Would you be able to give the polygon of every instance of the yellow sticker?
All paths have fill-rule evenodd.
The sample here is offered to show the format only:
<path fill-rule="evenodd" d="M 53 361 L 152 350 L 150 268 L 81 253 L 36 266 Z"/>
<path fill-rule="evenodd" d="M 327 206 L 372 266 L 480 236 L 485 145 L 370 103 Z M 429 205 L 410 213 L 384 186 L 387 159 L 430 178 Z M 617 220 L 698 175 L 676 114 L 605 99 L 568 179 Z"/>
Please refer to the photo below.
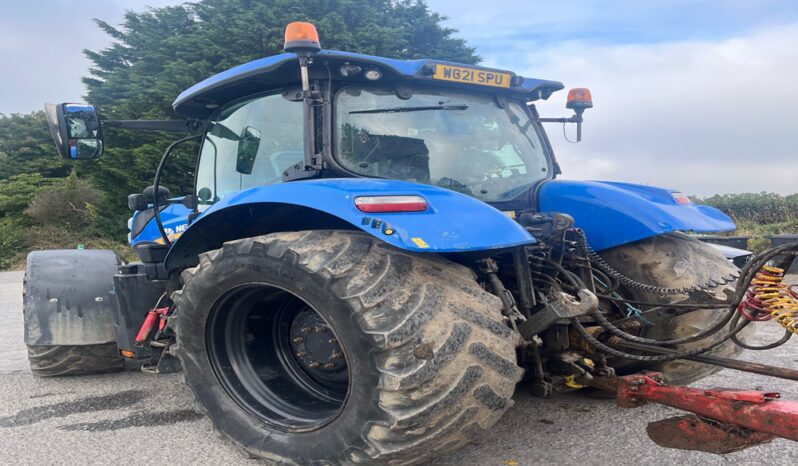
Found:
<path fill-rule="evenodd" d="M 411 240 L 419 247 L 424 249 L 429 248 L 429 245 L 422 239 L 418 237 L 411 238 Z"/>

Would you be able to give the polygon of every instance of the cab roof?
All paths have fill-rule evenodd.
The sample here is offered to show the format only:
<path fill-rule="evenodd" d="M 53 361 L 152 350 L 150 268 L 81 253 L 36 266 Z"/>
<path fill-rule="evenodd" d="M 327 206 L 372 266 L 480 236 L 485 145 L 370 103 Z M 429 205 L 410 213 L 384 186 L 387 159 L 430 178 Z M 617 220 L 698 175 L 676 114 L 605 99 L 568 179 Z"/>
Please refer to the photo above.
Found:
<path fill-rule="evenodd" d="M 521 77 L 510 72 L 471 65 L 429 59 L 403 60 L 332 50 L 323 50 L 314 56 L 310 71 L 312 78 L 334 79 L 338 81 L 367 82 L 362 76 L 345 77 L 338 71 L 344 63 L 369 69 L 377 69 L 384 75 L 379 82 L 407 81 L 435 83 L 451 88 L 478 89 L 499 93 L 520 95 L 530 101 L 547 98 L 554 92 L 565 87 L 559 82 Z M 300 79 L 298 59 L 294 53 L 284 53 L 279 55 L 262 58 L 229 69 L 204 80 L 181 93 L 172 105 L 177 114 L 187 118 L 207 118 L 219 105 L 255 93 L 297 85 Z M 511 85 L 507 89 L 473 84 L 446 82 L 433 79 L 436 64 L 443 64 L 491 72 L 507 73 L 512 76 Z"/>

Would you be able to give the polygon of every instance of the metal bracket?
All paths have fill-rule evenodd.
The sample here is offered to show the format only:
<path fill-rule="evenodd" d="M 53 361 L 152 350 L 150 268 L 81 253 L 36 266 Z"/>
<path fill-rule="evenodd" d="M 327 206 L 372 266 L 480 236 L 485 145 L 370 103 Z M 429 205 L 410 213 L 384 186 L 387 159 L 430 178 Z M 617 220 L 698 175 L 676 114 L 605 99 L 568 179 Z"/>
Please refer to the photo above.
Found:
<path fill-rule="evenodd" d="M 579 300 L 575 300 L 573 296 L 562 292 L 555 292 L 549 301 L 547 306 L 537 312 L 519 326 L 519 330 L 524 338 L 528 339 L 544 330 L 561 319 L 569 319 L 590 314 L 598 308 L 599 301 L 595 294 L 586 289 L 582 289 L 577 292 Z"/>

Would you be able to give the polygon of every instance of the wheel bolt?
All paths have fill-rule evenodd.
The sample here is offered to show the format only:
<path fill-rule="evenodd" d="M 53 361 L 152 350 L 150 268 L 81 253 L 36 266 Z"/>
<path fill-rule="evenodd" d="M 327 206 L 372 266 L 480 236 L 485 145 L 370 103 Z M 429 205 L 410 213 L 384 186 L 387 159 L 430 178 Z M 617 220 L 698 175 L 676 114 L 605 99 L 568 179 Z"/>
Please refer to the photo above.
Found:
<path fill-rule="evenodd" d="M 309 364 L 309 366 L 311 369 L 315 369 L 319 367 L 320 365 L 320 363 L 314 361 Z"/>
<path fill-rule="evenodd" d="M 297 353 L 297 357 L 302 358 L 306 357 L 308 356 L 308 352 L 304 351 Z"/>
<path fill-rule="evenodd" d="M 302 343 L 304 341 L 304 337 L 299 336 L 299 337 L 294 338 L 293 341 L 295 343 Z"/>
<path fill-rule="evenodd" d="M 339 359 L 343 357 L 343 354 L 339 352 L 333 352 L 331 356 L 331 359 Z"/>
<path fill-rule="evenodd" d="M 335 367 L 335 364 L 331 362 L 329 363 L 325 363 L 323 367 L 326 369 L 331 369 Z"/>
<path fill-rule="evenodd" d="M 337 344 L 338 342 L 336 338 L 332 338 L 327 341 L 331 344 Z"/>
<path fill-rule="evenodd" d="M 302 333 L 306 334 L 310 333 L 313 329 L 311 327 L 307 326 L 301 329 Z"/>
<path fill-rule="evenodd" d="M 314 332 L 317 333 L 324 333 L 327 331 L 327 327 L 323 326 L 317 326 L 314 328 Z"/>

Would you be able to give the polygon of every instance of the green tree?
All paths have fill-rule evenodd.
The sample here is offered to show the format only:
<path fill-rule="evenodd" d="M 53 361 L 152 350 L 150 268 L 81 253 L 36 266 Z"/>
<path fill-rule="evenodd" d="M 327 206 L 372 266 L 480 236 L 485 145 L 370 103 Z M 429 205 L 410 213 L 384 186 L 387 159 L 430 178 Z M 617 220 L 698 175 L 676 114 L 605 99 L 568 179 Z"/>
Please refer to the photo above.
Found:
<path fill-rule="evenodd" d="M 71 163 L 58 157 L 45 119 L 44 112 L 40 111 L 29 114 L 14 114 L 7 116 L 0 114 L 0 181 L 16 175 L 36 173 L 46 178 L 56 178 L 68 176 L 72 168 Z"/>
<path fill-rule="evenodd" d="M 429 57 L 471 63 L 480 61 L 475 51 L 461 39 L 454 37 L 455 30 L 441 26 L 445 18 L 430 10 L 422 0 L 202 0 L 194 3 L 127 13 L 121 26 L 116 27 L 97 19 L 97 25 L 115 40 L 114 44 L 101 51 L 84 51 L 92 62 L 91 77 L 83 79 L 88 89 L 88 101 L 98 106 L 103 117 L 112 119 L 173 118 L 171 104 L 181 91 L 214 74 L 248 61 L 282 52 L 284 27 L 290 21 L 311 21 L 318 27 L 322 47 L 406 59 Z M 81 164 L 80 169 L 89 172 L 94 185 L 107 193 L 101 221 L 107 231 L 116 231 L 119 237 L 124 233 L 125 196 L 151 184 L 157 162 L 166 144 L 175 137 L 125 131 L 106 131 L 106 156 L 100 161 Z M 165 180 L 170 187 L 184 190 L 189 189 L 194 160 L 184 157 L 169 170 L 183 175 L 183 180 Z"/>

